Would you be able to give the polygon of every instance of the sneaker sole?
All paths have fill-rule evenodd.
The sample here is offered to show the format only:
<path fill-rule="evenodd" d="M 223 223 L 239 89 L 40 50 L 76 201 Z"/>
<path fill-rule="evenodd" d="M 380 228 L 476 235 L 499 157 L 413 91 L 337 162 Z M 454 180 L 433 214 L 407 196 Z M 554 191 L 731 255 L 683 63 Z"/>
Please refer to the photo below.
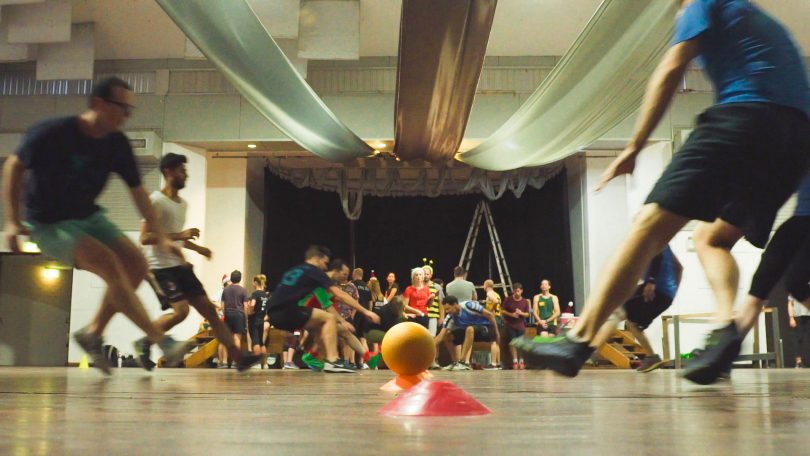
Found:
<path fill-rule="evenodd" d="M 354 370 L 342 368 L 329 368 L 331 369 L 324 368 L 322 371 L 326 373 L 356 373 L 356 371 Z"/>
<path fill-rule="evenodd" d="M 657 362 L 643 369 L 638 369 L 636 370 L 640 373 L 648 373 L 654 370 L 657 370 L 668 362 L 667 360 L 664 360 Z"/>

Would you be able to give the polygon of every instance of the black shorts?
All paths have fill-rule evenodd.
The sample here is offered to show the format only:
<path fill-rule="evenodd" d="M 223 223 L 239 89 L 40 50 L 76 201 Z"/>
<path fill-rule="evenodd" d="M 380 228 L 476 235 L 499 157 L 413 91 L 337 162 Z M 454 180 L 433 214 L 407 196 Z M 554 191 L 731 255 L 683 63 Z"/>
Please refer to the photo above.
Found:
<path fill-rule="evenodd" d="M 312 316 L 313 309 L 308 307 L 299 307 L 297 304 L 293 303 L 288 305 L 278 305 L 272 308 L 268 309 L 268 318 L 271 324 L 275 328 L 289 331 L 293 331 L 303 329 Z"/>
<path fill-rule="evenodd" d="M 536 325 L 537 332 L 538 336 L 541 332 L 548 332 L 548 333 L 556 335 L 558 330 L 556 325 L 550 324 L 546 327 L 548 328 L 543 328 L 543 326 L 539 324 Z"/>
<path fill-rule="evenodd" d="M 490 326 L 478 325 L 474 325 L 474 342 L 491 342 L 495 340 L 495 336 L 494 332 Z M 466 328 L 457 328 L 450 331 L 453 337 L 453 341 L 454 345 L 461 345 L 464 341 Z"/>
<path fill-rule="evenodd" d="M 510 341 L 519 337 L 522 337 L 525 333 L 525 329 L 516 329 L 511 327 L 507 325 L 505 328 L 507 337 L 507 341 Z"/>
<path fill-rule="evenodd" d="M 163 310 L 167 310 L 171 308 L 170 303 L 177 302 L 206 294 L 203 286 L 194 273 L 191 265 L 187 266 L 180 266 L 169 268 L 151 270 L 157 282 L 169 302 L 163 301 L 161 306 Z"/>
<path fill-rule="evenodd" d="M 627 320 L 633 323 L 641 329 L 645 329 L 659 316 L 670 307 L 673 301 L 672 299 L 660 293 L 656 293 L 654 299 L 650 302 L 645 302 L 642 293 L 644 286 L 643 284 L 637 288 L 636 292 L 631 299 L 626 302 L 623 307 L 625 311 Z"/>
<path fill-rule="evenodd" d="M 264 345 L 264 322 L 263 318 L 258 318 L 254 320 L 249 320 L 248 328 L 251 340 L 251 345 Z"/>
<path fill-rule="evenodd" d="M 688 218 L 710 222 L 720 218 L 742 229 L 749 242 L 760 248 L 767 242 L 777 211 L 795 190 L 806 171 L 810 152 L 810 121 L 804 113 L 796 109 L 767 103 L 736 103 L 713 106 L 698 116 L 696 127 L 686 142 L 675 155 L 648 196 L 645 203 L 656 203 L 662 208 Z"/>
<path fill-rule="evenodd" d="M 226 324 L 233 334 L 242 335 L 246 333 L 246 321 L 244 313 L 229 309 L 226 309 L 224 313 L 225 318 L 224 320 Z"/>

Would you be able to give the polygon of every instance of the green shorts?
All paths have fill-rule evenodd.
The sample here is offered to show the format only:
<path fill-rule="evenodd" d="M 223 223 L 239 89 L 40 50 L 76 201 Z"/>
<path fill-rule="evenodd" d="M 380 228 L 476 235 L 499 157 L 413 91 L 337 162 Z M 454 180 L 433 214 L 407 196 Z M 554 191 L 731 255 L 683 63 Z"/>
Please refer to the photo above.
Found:
<path fill-rule="evenodd" d="M 104 209 L 102 209 L 83 219 L 69 219 L 50 224 L 31 222 L 27 224 L 31 231 L 31 239 L 36 243 L 43 254 L 50 256 L 67 265 L 74 265 L 74 254 L 77 246 L 85 237 L 89 236 L 108 246 L 119 239 L 125 236 L 122 231 L 106 218 Z"/>
<path fill-rule="evenodd" d="M 298 307 L 307 307 L 325 310 L 334 305 L 334 296 L 325 289 L 321 287 L 317 287 L 310 293 L 298 302 Z"/>

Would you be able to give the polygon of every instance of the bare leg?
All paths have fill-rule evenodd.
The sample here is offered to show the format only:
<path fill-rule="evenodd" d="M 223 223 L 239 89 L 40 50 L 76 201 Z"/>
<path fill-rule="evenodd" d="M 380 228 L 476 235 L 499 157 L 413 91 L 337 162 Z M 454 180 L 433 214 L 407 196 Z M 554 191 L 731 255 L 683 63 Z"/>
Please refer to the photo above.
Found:
<path fill-rule="evenodd" d="M 716 316 L 718 323 L 727 324 L 734 320 L 733 309 L 739 282 L 739 272 L 736 262 L 730 252 L 735 243 L 742 237 L 743 233 L 739 228 L 719 219 L 710 224 L 706 223 L 700 223 L 694 233 L 695 248 L 715 297 L 717 305 Z"/>
<path fill-rule="evenodd" d="M 215 336 L 222 346 L 228 349 L 238 348 L 234 343 L 234 338 L 232 333 L 226 324 L 218 317 L 215 305 L 210 302 L 206 296 L 199 296 L 191 299 L 190 304 L 208 321 Z"/>
<path fill-rule="evenodd" d="M 465 363 L 469 364 L 470 362 L 472 347 L 474 340 L 474 326 L 468 326 L 465 330 L 465 336 L 462 347 L 461 358 Z"/>
<path fill-rule="evenodd" d="M 661 208 L 656 204 L 649 204 L 644 206 L 635 220 L 628 235 L 615 252 L 607 264 L 586 304 L 583 313 L 576 326 L 571 332 L 574 336 L 588 342 L 594 339 L 602 326 L 614 310 L 631 297 L 636 288 L 637 282 L 654 256 L 659 253 L 670 239 L 687 223 L 688 219 Z"/>
<path fill-rule="evenodd" d="M 338 360 L 336 318 L 325 311 L 318 309 L 313 309 L 312 315 L 305 328 L 309 330 L 317 331 L 319 335 L 318 339 L 323 343 L 326 360 L 330 362 L 334 362 Z"/>
<path fill-rule="evenodd" d="M 173 312 L 162 315 L 155 320 L 154 319 L 154 324 L 160 328 L 165 332 L 169 330 L 186 319 L 189 312 L 189 304 L 186 300 L 172 303 Z"/>
<path fill-rule="evenodd" d="M 629 321 L 625 323 L 627 328 L 633 335 L 648 355 L 655 355 L 655 352 L 650 343 L 649 340 L 641 329 L 635 324 Z"/>
<path fill-rule="evenodd" d="M 122 238 L 104 247 L 111 250 L 110 254 L 115 256 L 122 264 L 124 268 L 124 274 L 128 281 L 134 291 L 143 280 L 148 272 L 148 267 L 144 258 L 140 250 L 127 238 Z M 93 320 L 87 327 L 88 331 L 101 335 L 111 319 L 117 312 L 122 311 L 110 295 L 109 289 L 105 294 L 101 305 Z M 75 257 L 77 265 L 83 269 L 90 270 L 82 266 L 78 255 Z M 82 250 L 81 247 L 77 247 L 77 253 Z"/>
<path fill-rule="evenodd" d="M 108 287 L 103 303 L 88 331 L 101 335 L 110 317 L 116 310 L 122 312 L 137 326 L 146 333 L 149 340 L 156 344 L 161 338 L 164 333 L 151 322 L 142 304 L 136 295 L 132 281 L 135 272 L 127 273 L 131 269 L 140 269 L 145 275 L 146 265 L 141 255 L 139 261 L 132 264 L 124 263 L 120 257 L 112 250 L 97 240 L 88 236 L 80 241 L 75 252 L 75 260 L 77 266 L 95 274 L 104 280 Z M 130 245 L 135 248 L 133 244 L 127 240 Z"/>

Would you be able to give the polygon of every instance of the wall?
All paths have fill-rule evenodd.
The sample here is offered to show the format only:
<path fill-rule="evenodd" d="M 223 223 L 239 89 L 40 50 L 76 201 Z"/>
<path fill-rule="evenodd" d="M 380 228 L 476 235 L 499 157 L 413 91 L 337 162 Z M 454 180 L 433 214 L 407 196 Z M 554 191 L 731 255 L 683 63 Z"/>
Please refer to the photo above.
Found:
<path fill-rule="evenodd" d="M 0 366 L 64 366 L 68 359 L 68 323 L 71 310 L 71 292 L 72 270 L 58 271 L 59 277 L 50 279 L 43 276 L 43 267 L 53 263 L 42 255 L 0 255 Z"/>

